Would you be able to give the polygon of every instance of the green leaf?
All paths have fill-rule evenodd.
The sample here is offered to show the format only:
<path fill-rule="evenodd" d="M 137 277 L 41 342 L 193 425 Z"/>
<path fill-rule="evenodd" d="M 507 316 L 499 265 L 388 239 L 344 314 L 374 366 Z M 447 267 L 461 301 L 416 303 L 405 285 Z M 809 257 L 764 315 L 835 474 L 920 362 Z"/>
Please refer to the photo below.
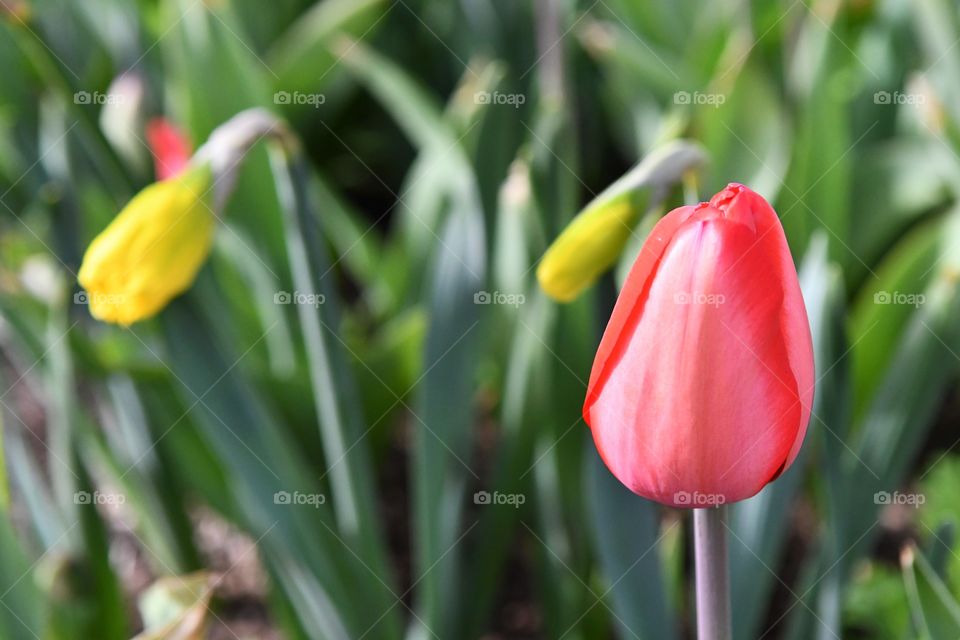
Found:
<path fill-rule="evenodd" d="M 598 559 L 604 579 L 601 593 L 610 595 L 615 620 L 621 630 L 621 637 L 659 638 L 668 639 L 677 637 L 676 616 L 666 597 L 668 590 L 658 551 L 658 545 L 664 533 L 660 530 L 659 510 L 655 504 L 637 496 L 624 487 L 609 471 L 595 451 L 587 455 L 584 471 L 584 481 L 587 485 L 587 512 L 590 516 L 593 549 Z"/>
<path fill-rule="evenodd" d="M 414 574 L 421 576 L 415 600 L 418 619 L 414 621 L 413 637 L 424 637 L 432 630 L 443 638 L 452 627 L 463 592 L 458 577 L 464 492 L 468 476 L 477 477 L 469 465 L 469 438 L 473 420 L 474 381 L 472 368 L 480 353 L 480 309 L 474 298 L 484 287 L 486 264 L 486 247 L 483 220 L 475 192 L 466 192 L 457 200 L 445 224 L 430 273 L 429 331 L 425 347 L 424 373 L 420 381 L 413 417 L 414 442 L 411 468 L 414 493 Z"/>
<path fill-rule="evenodd" d="M 306 506 L 293 505 L 277 498 L 278 492 L 318 494 L 319 488 L 310 480 L 303 460 L 297 456 L 297 448 L 273 422 L 253 386 L 236 370 L 246 352 L 229 351 L 210 336 L 222 336 L 228 320 L 219 316 L 217 332 L 211 320 L 220 308 L 215 289 L 198 282 L 199 291 L 174 302 L 161 317 L 170 356 L 165 360 L 176 378 L 183 401 L 224 469 L 242 525 L 259 543 L 266 558 L 276 569 L 275 574 L 292 600 L 300 621 L 312 633 L 323 638 L 346 638 L 350 627 L 356 634 L 363 623 L 356 607 L 341 543 L 335 535 L 328 505 Z M 291 565 L 302 567 L 294 572 Z M 191 299 L 203 303 L 199 307 Z"/>
<path fill-rule="evenodd" d="M 336 77 L 340 56 L 334 54 L 331 50 L 336 39 L 346 34 L 358 39 L 363 39 L 373 34 L 391 8 L 385 0 L 326 0 L 315 4 L 306 11 L 281 35 L 266 56 L 267 64 L 275 75 L 274 84 L 275 90 L 288 92 L 317 90 L 331 84 Z"/>
<path fill-rule="evenodd" d="M 738 75 L 731 91 L 724 93 L 718 88 L 701 89 L 716 98 L 723 96 L 722 104 L 704 104 L 694 107 L 692 125 L 710 160 L 711 172 L 703 188 L 706 193 L 715 193 L 733 181 L 745 184 L 763 195 L 770 201 L 774 201 L 781 189 L 790 158 L 792 132 L 785 118 L 779 95 L 771 80 L 754 65 L 748 64 Z"/>
<path fill-rule="evenodd" d="M 524 502 L 529 493 L 534 447 L 541 423 L 547 417 L 550 399 L 549 370 L 550 361 L 549 346 L 542 338 L 553 321 L 555 308 L 542 293 L 532 292 L 530 298 L 515 313 L 520 317 L 512 324 L 513 332 L 503 388 L 505 395 L 500 413 L 501 424 L 495 465 L 490 477 L 479 489 L 490 493 L 524 496 Z M 477 548 L 465 570 L 471 589 L 471 606 L 468 612 L 468 628 L 472 634 L 479 634 L 490 611 L 512 538 L 524 530 L 517 526 L 523 512 L 513 505 L 490 505 L 480 506 L 477 539 L 484 543 Z"/>
<path fill-rule="evenodd" d="M 960 604 L 944 582 L 921 551 L 916 548 L 909 551 L 911 557 L 906 560 L 912 565 L 910 569 L 916 568 L 916 578 L 919 603 L 922 608 L 924 618 L 931 631 L 931 638 L 952 637 L 960 634 Z"/>
<path fill-rule="evenodd" d="M 854 396 L 856 404 L 855 416 L 861 417 L 882 379 L 886 375 L 896 347 L 922 300 L 929 281 L 936 275 L 935 266 L 942 253 L 940 247 L 945 221 L 941 218 L 920 226 L 900 240 L 876 269 L 877 277 L 869 279 L 857 295 L 848 321 L 850 338 L 852 345 Z"/>
<path fill-rule="evenodd" d="M 302 159 L 289 157 L 274 149 L 275 173 L 285 214 L 287 252 L 293 277 L 293 296 L 306 295 L 320 302 L 310 305 L 291 300 L 296 306 L 309 366 L 312 393 L 318 417 L 337 522 L 347 545 L 355 546 L 354 552 L 377 580 L 368 582 L 368 597 L 375 612 L 383 611 L 382 633 L 395 634 L 399 626 L 393 615 L 396 596 L 388 585 L 392 582 L 387 567 L 386 553 L 377 518 L 372 467 L 358 406 L 358 399 L 343 350 L 348 346 L 338 335 L 339 317 L 336 292 L 326 274 L 330 273 L 329 261 L 318 233 L 318 221 L 308 197 L 309 179 Z"/>
<path fill-rule="evenodd" d="M 909 137 L 905 138 L 893 138 L 872 146 L 853 166 L 853 201 L 856 205 L 851 208 L 851 228 L 856 230 L 851 239 L 850 246 L 863 260 L 872 266 L 898 244 L 901 236 L 923 215 L 947 204 L 952 195 L 951 185 L 960 183 L 956 158 L 939 140 Z M 874 284 L 872 278 L 867 278 L 867 285 Z"/>

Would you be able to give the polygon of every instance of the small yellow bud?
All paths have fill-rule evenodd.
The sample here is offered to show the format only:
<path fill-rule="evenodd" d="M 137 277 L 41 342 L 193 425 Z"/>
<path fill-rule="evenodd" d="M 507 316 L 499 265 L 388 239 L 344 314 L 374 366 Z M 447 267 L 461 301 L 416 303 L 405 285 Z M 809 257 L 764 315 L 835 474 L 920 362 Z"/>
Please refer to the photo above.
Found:
<path fill-rule="evenodd" d="M 624 249 L 640 216 L 686 173 L 694 170 L 704 162 L 705 154 L 697 145 L 684 141 L 672 141 L 651 152 L 639 163 L 590 202 L 571 222 L 547 250 L 537 268 L 537 278 L 542 289 L 551 297 L 560 302 L 570 302 L 589 286 L 616 261 Z"/>
<path fill-rule="evenodd" d="M 642 208 L 632 203 L 629 193 L 618 198 L 588 209 L 576 217 L 561 234 L 544 255 L 537 270 L 537 277 L 541 287 L 548 295 L 560 302 L 572 301 L 616 261 L 628 240 Z"/>
<path fill-rule="evenodd" d="M 95 238 L 86 251 L 78 278 L 81 285 L 86 291 L 91 314 L 100 320 L 126 325 L 151 317 L 161 310 L 170 300 L 190 287 L 210 252 L 216 220 L 206 196 L 211 189 L 212 175 L 208 166 L 204 165 L 192 168 L 172 178 L 150 185 L 134 197 L 113 221 Z"/>

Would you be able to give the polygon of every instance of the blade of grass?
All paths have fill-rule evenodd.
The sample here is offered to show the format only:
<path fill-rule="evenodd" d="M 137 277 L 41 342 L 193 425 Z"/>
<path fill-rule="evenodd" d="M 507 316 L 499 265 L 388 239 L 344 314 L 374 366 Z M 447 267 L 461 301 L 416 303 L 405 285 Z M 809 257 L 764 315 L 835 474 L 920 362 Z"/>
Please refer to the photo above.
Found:
<path fill-rule="evenodd" d="M 211 283 L 198 282 L 194 292 L 171 305 L 162 316 L 169 352 L 168 363 L 180 384 L 183 401 L 224 468 L 241 523 L 259 542 L 265 557 L 278 565 L 275 574 L 292 596 L 299 617 L 310 633 L 325 638 L 347 638 L 362 625 L 353 580 L 348 577 L 339 541 L 332 536 L 332 519 L 327 505 L 298 506 L 277 498 L 278 492 L 316 494 L 318 489 L 309 477 L 303 461 L 296 455 L 296 446 L 273 423 L 256 391 L 237 370 L 244 353 L 229 352 L 220 342 L 229 333 L 229 319 L 217 314 L 223 308 Z M 217 331 L 211 319 L 216 318 Z M 221 336 L 212 342 L 210 336 Z"/>
<path fill-rule="evenodd" d="M 272 159 L 285 217 L 287 250 L 295 290 L 323 298 L 320 305 L 296 304 L 309 364 L 313 395 L 318 417 L 339 529 L 371 569 L 377 580 L 368 582 L 368 592 L 373 610 L 386 612 L 383 626 L 388 635 L 395 636 L 400 628 L 394 612 L 391 583 L 382 534 L 378 526 L 372 468 L 369 456 L 369 448 L 360 425 L 356 393 L 339 339 L 334 332 L 339 325 L 336 292 L 329 279 L 317 277 L 330 272 L 328 259 L 323 245 L 318 236 L 318 220 L 308 199 L 309 179 L 302 159 L 292 157 L 277 149 L 273 149 Z"/>
<path fill-rule="evenodd" d="M 484 225 L 475 192 L 457 201 L 445 224 L 430 273 L 429 294 L 429 330 L 425 348 L 425 372 L 420 381 L 415 404 L 413 458 L 411 470 L 414 495 L 415 574 L 421 578 L 417 591 L 417 618 L 410 637 L 424 637 L 432 630 L 443 638 L 453 627 L 453 622 L 460 613 L 456 608 L 462 594 L 458 577 L 460 531 L 466 475 L 476 475 L 469 466 L 467 446 L 473 422 L 473 366 L 480 352 L 480 316 L 475 297 L 483 286 L 486 265 Z"/>

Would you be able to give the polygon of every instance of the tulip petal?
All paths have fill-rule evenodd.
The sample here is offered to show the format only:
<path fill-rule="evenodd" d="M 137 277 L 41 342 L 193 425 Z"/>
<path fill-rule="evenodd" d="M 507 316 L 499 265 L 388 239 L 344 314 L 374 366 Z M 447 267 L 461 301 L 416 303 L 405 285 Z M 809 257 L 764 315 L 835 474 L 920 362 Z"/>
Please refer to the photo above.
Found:
<path fill-rule="evenodd" d="M 790 466 L 797 456 L 805 435 L 812 408 L 815 383 L 815 371 L 812 356 L 813 348 L 809 325 L 795 266 L 793 262 L 782 226 L 776 213 L 766 200 L 754 192 L 739 185 L 731 185 L 714 199 L 719 200 L 732 189 L 737 192 L 730 200 L 728 211 L 747 212 L 752 216 L 758 237 L 755 247 L 761 248 L 771 256 L 771 261 L 776 263 L 774 274 L 784 287 L 781 314 L 781 326 L 791 368 L 799 386 L 799 397 L 802 409 L 800 427 L 783 469 Z"/>
<path fill-rule="evenodd" d="M 693 205 L 676 209 L 664 216 L 652 229 L 639 254 L 621 292 L 598 349 L 588 385 L 589 389 L 584 409 L 585 416 L 595 398 L 592 390 L 602 385 L 601 380 L 607 370 L 607 365 L 614 353 L 618 351 L 618 340 L 625 337 L 625 327 L 635 322 L 643 310 L 643 305 L 648 293 L 649 281 L 677 228 L 687 220 L 694 210 Z"/>

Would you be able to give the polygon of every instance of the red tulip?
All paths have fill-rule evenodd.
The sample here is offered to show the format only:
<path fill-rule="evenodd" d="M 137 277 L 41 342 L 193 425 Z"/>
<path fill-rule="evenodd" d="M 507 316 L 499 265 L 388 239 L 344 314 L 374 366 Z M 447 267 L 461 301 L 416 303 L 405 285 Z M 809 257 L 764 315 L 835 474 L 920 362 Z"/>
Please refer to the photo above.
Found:
<path fill-rule="evenodd" d="M 191 157 L 191 146 L 185 135 L 176 127 L 164 118 L 158 117 L 149 121 L 146 128 L 146 135 L 148 143 L 155 160 L 155 171 L 157 180 L 164 180 L 180 173 L 187 165 Z"/>
<path fill-rule="evenodd" d="M 809 325 L 795 269 L 778 216 L 764 199 L 743 185 L 731 184 L 708 203 L 678 208 L 666 215 L 651 231 L 624 285 L 598 349 L 588 387 L 583 413 L 601 456 L 612 473 L 634 493 L 665 504 L 686 507 L 702 507 L 749 498 L 782 473 L 797 457 L 810 416 L 814 383 L 814 366 Z"/>

